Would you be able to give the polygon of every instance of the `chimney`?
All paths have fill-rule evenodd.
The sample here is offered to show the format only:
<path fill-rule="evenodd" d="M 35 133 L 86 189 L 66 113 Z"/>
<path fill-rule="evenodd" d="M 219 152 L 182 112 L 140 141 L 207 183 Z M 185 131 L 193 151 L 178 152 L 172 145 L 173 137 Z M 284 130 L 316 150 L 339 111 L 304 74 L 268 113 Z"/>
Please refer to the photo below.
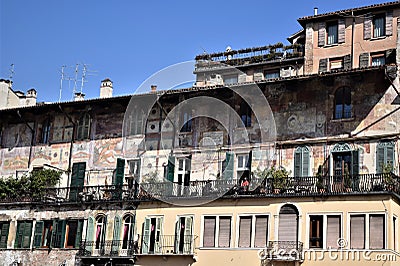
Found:
<path fill-rule="evenodd" d="M 105 79 L 101 81 L 100 92 L 100 98 L 107 98 L 112 97 L 113 89 L 113 82 L 108 78 Z"/>
<path fill-rule="evenodd" d="M 26 96 L 26 100 L 25 105 L 27 106 L 31 106 L 36 105 L 37 97 L 37 91 L 33 88 L 32 88 L 28 90 Z"/>
<path fill-rule="evenodd" d="M 151 85 L 151 92 L 155 92 L 157 89 L 157 85 Z"/>
<path fill-rule="evenodd" d="M 81 93 L 82 92 L 78 92 L 76 93 L 75 93 L 74 97 L 74 101 L 83 101 L 84 99 L 85 94 Z"/>
<path fill-rule="evenodd" d="M 318 7 L 314 7 L 314 14 L 315 16 L 318 15 Z"/>

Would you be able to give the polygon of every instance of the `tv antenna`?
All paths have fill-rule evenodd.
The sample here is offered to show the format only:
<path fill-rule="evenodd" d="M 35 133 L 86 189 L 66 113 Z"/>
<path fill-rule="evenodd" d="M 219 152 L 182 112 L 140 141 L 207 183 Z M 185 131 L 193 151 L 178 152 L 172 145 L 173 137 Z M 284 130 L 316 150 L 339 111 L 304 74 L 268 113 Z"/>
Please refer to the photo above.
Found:
<path fill-rule="evenodd" d="M 9 70 L 9 79 L 12 81 L 13 76 L 15 72 L 14 71 L 14 64 L 11 64 Z"/>

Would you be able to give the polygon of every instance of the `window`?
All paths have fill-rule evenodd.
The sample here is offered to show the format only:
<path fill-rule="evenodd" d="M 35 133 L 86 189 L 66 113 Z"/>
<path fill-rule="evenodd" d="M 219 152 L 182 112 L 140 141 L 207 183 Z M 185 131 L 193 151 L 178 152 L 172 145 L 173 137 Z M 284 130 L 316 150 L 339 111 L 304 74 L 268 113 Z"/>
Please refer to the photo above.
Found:
<path fill-rule="evenodd" d="M 128 162 L 129 170 L 129 174 L 131 178 L 128 179 L 128 187 L 131 188 L 133 187 L 135 180 L 138 184 L 140 181 L 140 176 L 141 160 L 139 159 L 135 159 L 133 160 L 129 160 Z"/>
<path fill-rule="evenodd" d="M 373 54 L 375 55 L 371 55 L 371 66 L 380 66 L 385 65 L 386 58 L 384 54 Z"/>
<path fill-rule="evenodd" d="M 351 89 L 348 87 L 342 87 L 338 89 L 337 89 L 335 93 L 335 103 L 334 118 L 337 119 L 342 119 L 351 118 L 352 113 L 351 96 Z"/>
<path fill-rule="evenodd" d="M 234 84 L 238 83 L 238 75 L 227 75 L 223 77 L 224 82 L 225 86 L 227 84 Z"/>
<path fill-rule="evenodd" d="M 239 127 L 251 127 L 251 120 L 252 112 L 250 106 L 246 103 L 248 102 L 242 101 L 240 107 L 240 116 L 242 123 Z"/>
<path fill-rule="evenodd" d="M 10 223 L 8 222 L 0 222 L 0 249 L 4 249 L 7 248 L 8 237 L 9 231 L 9 227 Z"/>
<path fill-rule="evenodd" d="M 91 118 L 89 114 L 87 113 L 85 113 L 79 120 L 77 126 L 77 139 L 80 140 L 87 139 L 89 138 L 90 130 L 90 126 Z"/>
<path fill-rule="evenodd" d="M 50 137 L 51 123 L 50 119 L 47 119 L 43 122 L 40 137 L 40 138 L 39 142 L 45 144 L 49 143 Z"/>
<path fill-rule="evenodd" d="M 241 154 L 237 155 L 237 178 L 239 181 L 243 181 L 246 177 L 249 182 L 250 174 L 250 158 L 249 154 Z"/>
<path fill-rule="evenodd" d="M 188 187 L 190 183 L 191 162 L 190 156 L 185 158 L 178 158 L 177 161 L 178 165 L 177 174 L 175 181 L 179 186 L 177 187 L 178 191 L 177 190 L 177 195 L 185 195 L 186 190 Z"/>
<path fill-rule="evenodd" d="M 96 219 L 96 223 L 95 242 L 95 248 L 98 249 L 103 249 L 104 247 L 105 238 L 106 232 L 105 234 L 106 228 L 107 220 L 106 216 L 102 215 L 99 215 Z"/>
<path fill-rule="evenodd" d="M 376 159 L 376 173 L 384 173 L 391 172 L 393 171 L 394 163 L 394 143 L 390 141 L 384 141 L 386 142 L 381 142 L 377 144 Z"/>
<path fill-rule="evenodd" d="M 231 237 L 231 216 L 204 216 L 203 243 L 203 247 L 218 247 L 223 248 L 230 247 Z"/>
<path fill-rule="evenodd" d="M 308 147 L 298 147 L 295 152 L 294 157 L 294 176 L 296 177 L 309 176 L 310 156 L 310 152 Z"/>
<path fill-rule="evenodd" d="M 126 215 L 123 220 L 123 226 L 122 249 L 127 249 L 132 246 L 132 243 L 134 239 L 134 219 L 133 215 L 129 215 Z"/>
<path fill-rule="evenodd" d="M 17 225 L 16 236 L 14 247 L 17 248 L 30 248 L 30 244 L 31 240 L 33 223 L 32 221 L 17 221 Z"/>
<path fill-rule="evenodd" d="M 343 69 L 343 58 L 333 58 L 335 59 L 330 59 L 329 62 L 330 66 L 330 70 L 341 69 Z"/>
<path fill-rule="evenodd" d="M 188 254 L 192 252 L 192 231 L 193 217 L 189 216 L 181 216 L 183 217 L 178 217 L 178 221 L 176 223 L 176 227 L 175 234 L 176 238 L 175 241 L 175 253 L 178 254 Z"/>
<path fill-rule="evenodd" d="M 375 16 L 374 16 L 372 21 L 373 31 L 373 38 L 378 38 L 384 36 L 385 36 L 385 16 L 386 18 L 385 14 L 380 14 Z"/>
<path fill-rule="evenodd" d="M 363 249 L 367 248 L 372 249 L 385 249 L 385 214 L 358 214 L 356 215 L 350 215 L 350 248 L 355 249 Z M 369 243 L 365 243 L 367 239 L 369 239 Z M 368 233 L 368 238 L 366 237 Z"/>
<path fill-rule="evenodd" d="M 144 133 L 145 117 L 144 111 L 138 108 L 134 108 L 136 109 L 132 110 L 130 116 L 129 114 L 128 123 L 129 128 L 128 132 L 131 134 L 129 135 L 137 135 L 142 134 Z"/>
<path fill-rule="evenodd" d="M 52 237 L 53 229 L 53 221 L 37 221 L 35 226 L 34 237 L 34 244 L 33 242 L 34 247 L 50 247 Z"/>
<path fill-rule="evenodd" d="M 182 125 L 181 132 L 191 132 L 192 130 L 192 115 L 188 112 L 183 112 L 182 117 Z"/>
<path fill-rule="evenodd" d="M 268 215 L 253 215 L 249 216 L 239 216 L 239 228 L 238 243 L 238 247 L 246 248 L 255 247 L 266 247 L 268 239 Z"/>
<path fill-rule="evenodd" d="M 78 248 L 82 239 L 83 221 L 84 220 L 68 220 L 66 223 L 66 228 L 65 233 L 66 231 L 65 242 L 65 247 L 68 248 Z"/>
<path fill-rule="evenodd" d="M 272 71 L 266 71 L 264 74 L 265 79 L 267 80 L 272 79 L 276 79 L 280 77 L 280 70 L 274 70 Z"/>
<path fill-rule="evenodd" d="M 309 234 L 309 248 L 324 248 L 329 249 L 334 248 L 338 248 L 337 240 L 341 237 L 341 215 L 310 215 Z M 325 225 L 326 223 L 326 229 Z"/>
<path fill-rule="evenodd" d="M 331 22 L 327 23 L 326 28 L 327 26 L 327 44 L 329 45 L 333 44 L 337 44 L 338 42 L 338 21 L 333 21 L 335 22 Z"/>
<path fill-rule="evenodd" d="M 163 235 L 162 234 L 163 217 L 147 217 L 143 225 L 142 253 L 145 254 L 158 254 L 162 252 Z"/>

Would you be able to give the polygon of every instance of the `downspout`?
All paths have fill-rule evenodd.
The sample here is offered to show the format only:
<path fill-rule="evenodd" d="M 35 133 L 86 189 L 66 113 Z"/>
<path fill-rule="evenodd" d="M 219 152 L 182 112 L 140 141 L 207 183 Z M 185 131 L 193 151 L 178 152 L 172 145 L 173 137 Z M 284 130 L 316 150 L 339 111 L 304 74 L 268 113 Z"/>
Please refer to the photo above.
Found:
<path fill-rule="evenodd" d="M 28 163 L 28 170 L 30 169 L 32 157 L 32 149 L 34 144 L 34 140 L 35 132 L 33 128 L 25 121 L 20 113 L 19 109 L 17 112 L 17 114 L 19 117 L 28 128 L 30 129 L 31 133 L 31 139 L 29 152 Z"/>
<path fill-rule="evenodd" d="M 68 163 L 68 167 L 67 172 L 68 174 L 67 187 L 70 182 L 72 173 L 71 169 L 72 159 L 73 145 L 75 137 L 75 134 L 76 124 L 70 116 L 62 109 L 61 105 L 58 105 L 58 106 L 60 110 L 68 119 L 70 123 L 72 123 L 73 126 L 72 131 L 72 135 L 70 143 L 69 159 Z"/>
<path fill-rule="evenodd" d="M 354 67 L 354 38 L 355 22 L 355 18 L 353 14 L 353 11 L 352 14 L 352 31 L 351 48 L 351 69 L 355 68 Z"/>

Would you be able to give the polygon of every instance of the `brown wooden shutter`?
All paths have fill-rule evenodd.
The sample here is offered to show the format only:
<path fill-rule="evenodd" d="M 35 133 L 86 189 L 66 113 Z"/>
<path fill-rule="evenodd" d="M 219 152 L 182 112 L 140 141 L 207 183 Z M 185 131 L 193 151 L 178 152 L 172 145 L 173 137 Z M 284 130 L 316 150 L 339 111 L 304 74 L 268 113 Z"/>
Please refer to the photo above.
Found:
<path fill-rule="evenodd" d="M 278 237 L 278 241 L 297 241 L 297 215 L 295 214 L 288 214 L 284 213 L 286 214 L 280 214 L 279 217 L 279 226 Z"/>
<path fill-rule="evenodd" d="M 345 19 L 339 19 L 338 24 L 338 43 L 344 43 L 345 41 Z"/>
<path fill-rule="evenodd" d="M 365 247 L 365 216 L 363 215 L 354 215 L 350 217 L 350 248 L 354 249 L 364 249 Z"/>
<path fill-rule="evenodd" d="M 230 247 L 230 243 L 231 225 L 231 217 L 223 216 L 222 215 L 219 219 L 219 230 L 218 243 L 218 247 Z"/>
<path fill-rule="evenodd" d="M 203 247 L 215 247 L 215 237 L 216 221 L 216 217 L 204 217 L 204 224 L 203 243 Z"/>
<path fill-rule="evenodd" d="M 369 248 L 372 249 L 383 249 L 385 248 L 384 227 L 384 215 L 370 215 L 369 220 L 369 242 L 370 240 Z"/>
<path fill-rule="evenodd" d="M 393 11 L 389 11 L 387 12 L 386 13 L 385 30 L 386 36 L 391 36 L 393 33 Z"/>
<path fill-rule="evenodd" d="M 369 65 L 369 53 L 361 53 L 359 57 L 359 67 L 361 68 L 368 67 Z"/>
<path fill-rule="evenodd" d="M 318 34 L 318 46 L 323 46 L 325 45 L 325 41 L 326 37 L 325 38 L 326 30 L 326 24 L 324 22 L 320 22 L 322 23 L 319 23 Z"/>
<path fill-rule="evenodd" d="M 251 247 L 251 237 L 252 217 L 250 216 L 242 216 L 241 218 L 240 216 L 239 227 L 239 236 L 238 247 Z"/>
<path fill-rule="evenodd" d="M 265 247 L 267 246 L 268 228 L 268 216 L 264 215 L 262 216 L 256 216 L 255 226 L 255 230 L 254 247 Z"/>
<path fill-rule="evenodd" d="M 372 17 L 370 16 L 364 18 L 364 39 L 371 39 L 371 31 L 372 21 Z"/>
<path fill-rule="evenodd" d="M 320 59 L 319 62 L 319 72 L 322 73 L 320 72 L 324 72 L 328 71 L 328 59 L 326 58 L 324 59 Z"/>
<path fill-rule="evenodd" d="M 349 54 L 350 55 L 345 55 L 343 58 L 343 65 L 345 70 L 348 70 L 352 68 L 352 64 L 351 55 Z"/>
<path fill-rule="evenodd" d="M 326 248 L 334 248 L 334 249 L 338 247 L 337 241 L 341 236 L 341 223 L 340 216 L 327 216 L 327 227 L 326 244 Z"/>

